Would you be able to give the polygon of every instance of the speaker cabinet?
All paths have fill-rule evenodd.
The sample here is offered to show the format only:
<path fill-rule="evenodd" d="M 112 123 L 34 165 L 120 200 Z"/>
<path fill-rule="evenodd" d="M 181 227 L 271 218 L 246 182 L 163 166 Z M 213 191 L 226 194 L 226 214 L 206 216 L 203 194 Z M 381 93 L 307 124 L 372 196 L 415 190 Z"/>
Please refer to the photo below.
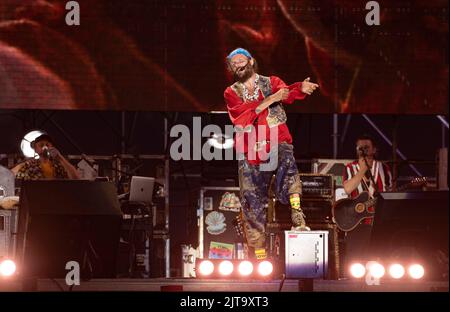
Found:
<path fill-rule="evenodd" d="M 23 277 L 38 278 L 63 278 L 67 275 L 66 263 L 70 261 L 77 261 L 80 266 L 82 278 L 110 278 L 115 277 L 119 238 L 122 215 L 116 193 L 115 186 L 109 182 L 76 181 L 68 180 L 55 181 L 24 181 L 22 186 L 20 200 L 17 245 L 17 257 L 20 273 Z"/>

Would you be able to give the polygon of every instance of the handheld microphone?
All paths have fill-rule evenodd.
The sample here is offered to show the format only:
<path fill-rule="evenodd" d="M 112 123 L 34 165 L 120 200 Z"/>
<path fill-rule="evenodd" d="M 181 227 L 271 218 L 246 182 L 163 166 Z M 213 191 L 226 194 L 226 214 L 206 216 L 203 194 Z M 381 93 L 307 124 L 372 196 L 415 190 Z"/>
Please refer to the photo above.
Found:
<path fill-rule="evenodd" d="M 368 148 L 369 147 L 364 145 L 362 146 L 358 146 L 357 149 L 358 152 L 364 155 L 367 153 Z"/>
<path fill-rule="evenodd" d="M 51 154 L 47 146 L 44 146 L 42 149 L 42 153 L 43 157 L 49 159 L 51 158 Z"/>

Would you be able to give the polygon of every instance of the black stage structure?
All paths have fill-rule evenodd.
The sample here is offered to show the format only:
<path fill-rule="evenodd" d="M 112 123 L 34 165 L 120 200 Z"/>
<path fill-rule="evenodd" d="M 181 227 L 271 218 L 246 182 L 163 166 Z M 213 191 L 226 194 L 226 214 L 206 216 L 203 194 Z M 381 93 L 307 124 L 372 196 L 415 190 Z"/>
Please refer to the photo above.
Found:
<path fill-rule="evenodd" d="M 237 187 L 236 161 L 170 160 L 168 147 L 174 139 L 170 137 L 169 130 L 173 125 L 183 124 L 192 129 L 192 117 L 198 117 L 203 124 L 215 123 L 224 126 L 229 123 L 227 114 L 217 112 L 208 114 L 140 112 L 91 112 L 2 110 L 0 126 L 12 134 L 2 144 L 1 164 L 7 168 L 22 160 L 17 144 L 28 129 L 41 129 L 51 133 L 61 150 L 75 164 L 83 159 L 87 159 L 100 168 L 99 176 L 108 176 L 115 186 L 118 194 L 122 193 L 132 175 L 144 175 L 157 177 L 160 185 L 164 191 L 156 196 L 152 226 L 151 253 L 145 260 L 146 264 L 135 265 L 131 274 L 129 268 L 130 263 L 125 261 L 117 280 L 88 280 L 72 290 L 130 290 L 157 291 L 169 288 L 198 291 L 223 290 L 231 283 L 238 289 L 254 291 L 279 291 L 297 291 L 301 290 L 334 291 L 448 291 L 448 281 L 432 281 L 409 283 L 397 281 L 383 283 L 376 288 L 351 279 L 306 281 L 305 285 L 294 280 L 252 281 L 214 281 L 180 278 L 185 274 L 182 262 L 181 245 L 198 246 L 197 215 L 199 192 L 202 187 Z M 438 189 L 439 169 L 438 149 L 447 147 L 448 125 L 444 117 L 437 116 L 329 115 L 308 115 L 290 114 L 288 124 L 291 129 L 301 128 L 294 137 L 294 145 L 298 147 L 296 156 L 300 171 L 304 173 L 318 172 L 321 160 L 352 159 L 353 134 L 362 129 L 380 140 L 382 157 L 390 163 L 395 174 L 394 179 L 399 185 L 408 181 L 419 171 Z M 37 280 L 34 290 L 65 290 L 64 280 Z M 18 281 L 1 285 L 3 290 L 17 290 Z M 416 137 L 424 147 L 420 150 L 409 144 L 411 137 Z M 407 160 L 398 160 L 399 151 L 408 156 Z M 416 133 L 419 125 L 421 134 Z M 327 141 L 328 145 L 317 143 Z"/>

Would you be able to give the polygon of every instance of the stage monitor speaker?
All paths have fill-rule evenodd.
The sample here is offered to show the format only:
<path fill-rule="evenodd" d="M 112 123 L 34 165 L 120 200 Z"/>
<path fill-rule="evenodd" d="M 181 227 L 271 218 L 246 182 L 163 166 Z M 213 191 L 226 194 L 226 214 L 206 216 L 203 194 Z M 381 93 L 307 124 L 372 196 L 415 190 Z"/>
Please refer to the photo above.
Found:
<path fill-rule="evenodd" d="M 97 182 L 77 180 L 52 180 L 47 181 L 24 181 L 21 188 L 18 229 L 17 248 L 17 258 L 19 274 L 25 278 L 64 278 L 68 272 L 65 264 L 70 261 L 75 261 L 79 263 L 82 279 L 97 278 L 113 278 L 116 274 L 118 248 L 122 216 L 115 187 L 111 182 Z"/>
<path fill-rule="evenodd" d="M 303 211 L 306 216 L 306 223 L 332 223 L 332 214 L 333 200 L 324 198 L 301 198 L 301 206 Z M 272 206 L 269 202 L 268 215 L 268 222 L 272 222 L 291 223 L 291 210 L 289 204 L 283 204 L 276 200 Z"/>
<path fill-rule="evenodd" d="M 442 274 L 448 274 L 449 199 L 447 191 L 428 191 L 426 192 L 392 192 L 380 193 L 378 200 L 371 237 L 370 252 L 371 256 L 385 258 L 402 258 L 406 260 L 424 260 L 430 268 L 435 269 L 435 277 L 442 277 Z"/>

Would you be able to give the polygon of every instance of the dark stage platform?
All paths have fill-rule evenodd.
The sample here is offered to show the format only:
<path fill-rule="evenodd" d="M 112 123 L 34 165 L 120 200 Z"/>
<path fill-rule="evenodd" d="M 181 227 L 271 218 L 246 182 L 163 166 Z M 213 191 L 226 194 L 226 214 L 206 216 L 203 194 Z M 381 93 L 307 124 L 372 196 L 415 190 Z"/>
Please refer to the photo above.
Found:
<path fill-rule="evenodd" d="M 238 280 L 217 280 L 179 279 L 175 278 L 171 279 L 161 278 L 159 279 L 94 279 L 89 281 L 81 282 L 81 285 L 73 287 L 72 291 L 81 291 L 85 292 L 98 291 L 117 291 L 146 292 L 173 291 L 206 292 L 279 292 L 282 280 L 272 280 L 264 281 L 252 280 L 248 281 Z M 285 292 L 312 291 L 317 292 L 449 292 L 449 281 L 381 281 L 380 285 L 367 285 L 364 280 L 344 280 L 313 280 L 312 285 L 307 281 L 289 280 L 285 280 L 280 291 Z M 49 279 L 38 280 L 37 287 L 37 291 L 49 291 L 54 292 L 70 290 L 63 279 L 50 280 Z M 22 283 L 17 280 L 4 280 L 0 282 L 0 291 L 22 291 Z"/>

